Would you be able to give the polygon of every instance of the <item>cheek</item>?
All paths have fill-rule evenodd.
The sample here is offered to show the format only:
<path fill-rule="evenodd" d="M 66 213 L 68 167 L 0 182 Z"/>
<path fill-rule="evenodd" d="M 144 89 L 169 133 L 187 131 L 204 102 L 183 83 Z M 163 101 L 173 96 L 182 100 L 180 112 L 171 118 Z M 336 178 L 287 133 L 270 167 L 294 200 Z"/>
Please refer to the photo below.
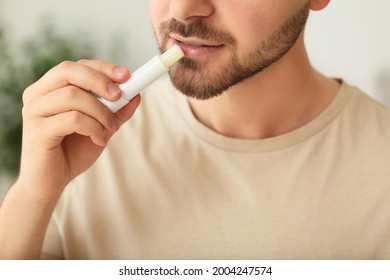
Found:
<path fill-rule="evenodd" d="M 149 11 L 152 23 L 155 31 L 158 36 L 158 30 L 160 23 L 164 21 L 165 14 L 167 14 L 168 5 L 167 0 L 149 0 Z"/>
<path fill-rule="evenodd" d="M 280 26 L 284 24 L 287 18 L 291 17 L 299 8 L 303 6 L 303 0 L 289 0 L 287 3 L 283 1 L 267 1 L 263 0 L 249 1 L 245 1 L 235 2 L 234 5 L 224 5 L 222 9 L 224 9 L 223 14 L 228 15 L 227 17 L 224 17 L 225 27 L 237 40 L 238 43 L 248 47 L 256 42 L 264 41 L 271 36 L 278 30 Z"/>
<path fill-rule="evenodd" d="M 231 16 L 225 19 L 224 29 L 232 35 L 236 39 L 237 43 L 237 47 L 240 49 L 251 49 L 252 46 L 260 41 L 264 40 L 272 34 L 273 28 L 275 23 L 270 14 L 265 12 L 267 10 L 260 10 L 257 8 L 250 9 L 246 6 L 241 9 L 232 11 L 228 14 Z"/>

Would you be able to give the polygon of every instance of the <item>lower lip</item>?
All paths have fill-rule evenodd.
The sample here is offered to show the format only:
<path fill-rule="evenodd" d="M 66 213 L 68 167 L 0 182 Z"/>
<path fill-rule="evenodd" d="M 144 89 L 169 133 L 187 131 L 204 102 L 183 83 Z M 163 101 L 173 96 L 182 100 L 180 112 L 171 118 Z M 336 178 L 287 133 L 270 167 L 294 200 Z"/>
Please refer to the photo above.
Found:
<path fill-rule="evenodd" d="M 185 55 L 185 57 L 192 58 L 199 58 L 207 56 L 212 54 L 222 49 L 224 45 L 216 46 L 194 46 L 188 45 L 176 40 L 173 40 L 173 44 L 175 44 L 179 46 L 183 51 Z"/>

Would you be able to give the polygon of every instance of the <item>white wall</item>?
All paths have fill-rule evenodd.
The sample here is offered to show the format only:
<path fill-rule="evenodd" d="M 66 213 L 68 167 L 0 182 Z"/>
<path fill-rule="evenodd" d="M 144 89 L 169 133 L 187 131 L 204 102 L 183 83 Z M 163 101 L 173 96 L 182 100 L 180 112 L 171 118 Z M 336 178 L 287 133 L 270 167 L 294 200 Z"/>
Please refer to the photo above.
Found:
<path fill-rule="evenodd" d="M 343 77 L 349 82 L 358 86 L 366 92 L 390 106 L 390 0 L 333 0 L 327 10 L 316 13 L 312 13 L 307 30 L 307 46 L 314 65 L 325 73 L 332 76 Z"/>

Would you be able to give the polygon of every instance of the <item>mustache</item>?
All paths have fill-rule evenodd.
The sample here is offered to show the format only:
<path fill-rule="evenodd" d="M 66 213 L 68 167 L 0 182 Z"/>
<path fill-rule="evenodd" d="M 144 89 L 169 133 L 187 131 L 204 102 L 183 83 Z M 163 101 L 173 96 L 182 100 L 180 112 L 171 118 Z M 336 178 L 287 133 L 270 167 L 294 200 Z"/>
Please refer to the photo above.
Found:
<path fill-rule="evenodd" d="M 170 20 L 162 22 L 159 28 L 160 36 L 161 34 L 164 44 L 169 40 L 169 35 L 172 33 L 177 34 L 185 38 L 191 37 L 195 37 L 201 39 L 209 40 L 223 44 L 228 45 L 236 45 L 236 40 L 229 33 L 220 29 L 214 28 L 207 25 L 201 20 L 197 20 L 190 23 L 184 23 L 180 22 L 175 19 L 170 19 Z"/>

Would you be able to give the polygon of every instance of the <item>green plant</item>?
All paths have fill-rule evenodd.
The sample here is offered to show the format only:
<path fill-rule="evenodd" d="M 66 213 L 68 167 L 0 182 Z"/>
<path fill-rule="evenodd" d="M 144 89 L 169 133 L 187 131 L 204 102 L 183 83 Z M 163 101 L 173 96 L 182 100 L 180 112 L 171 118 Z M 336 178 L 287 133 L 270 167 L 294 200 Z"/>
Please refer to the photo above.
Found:
<path fill-rule="evenodd" d="M 93 51 L 91 45 L 87 42 L 85 38 L 81 38 L 74 35 L 70 36 L 63 35 L 55 31 L 53 26 L 47 23 L 36 33 L 41 35 L 32 37 L 24 42 L 18 50 L 10 49 L 4 32 L 0 29 L 0 171 L 4 171 L 15 175 L 18 171 L 20 152 L 22 137 L 22 119 L 21 115 L 22 105 L 22 94 L 25 88 L 37 80 L 50 69 L 62 61 L 67 60 L 77 60 L 83 58 L 91 58 Z"/>

